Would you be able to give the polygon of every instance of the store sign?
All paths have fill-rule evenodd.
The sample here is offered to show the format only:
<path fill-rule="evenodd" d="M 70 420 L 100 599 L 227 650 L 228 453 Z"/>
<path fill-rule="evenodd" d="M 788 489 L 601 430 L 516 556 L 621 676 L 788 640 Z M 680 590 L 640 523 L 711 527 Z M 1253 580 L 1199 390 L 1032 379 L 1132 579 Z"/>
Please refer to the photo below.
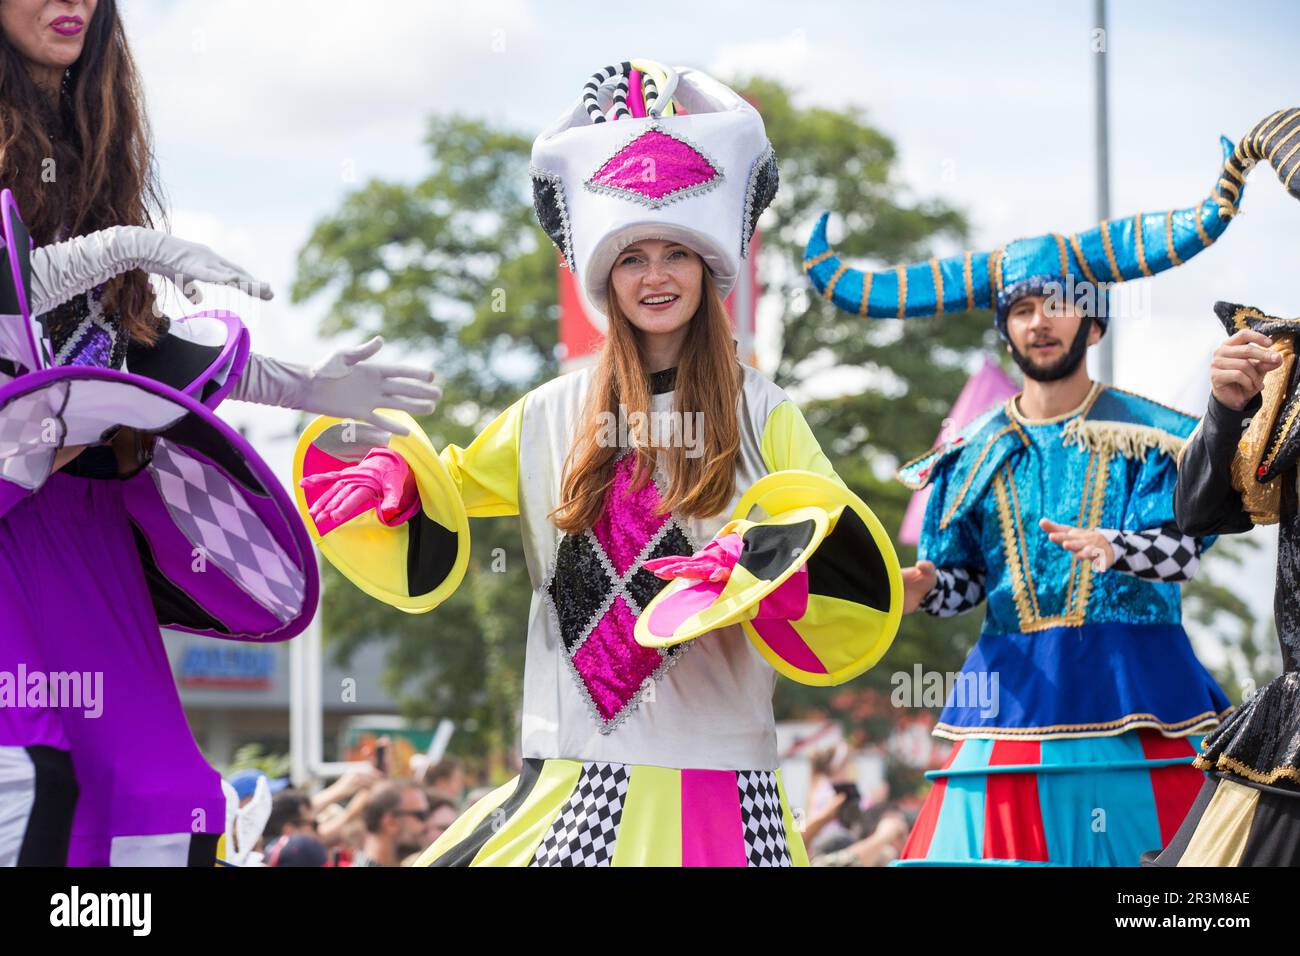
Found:
<path fill-rule="evenodd" d="M 270 690 L 277 658 L 273 649 L 264 647 L 212 646 L 194 644 L 186 648 L 181 661 L 178 682 L 181 687 L 194 688 L 245 690 Z"/>

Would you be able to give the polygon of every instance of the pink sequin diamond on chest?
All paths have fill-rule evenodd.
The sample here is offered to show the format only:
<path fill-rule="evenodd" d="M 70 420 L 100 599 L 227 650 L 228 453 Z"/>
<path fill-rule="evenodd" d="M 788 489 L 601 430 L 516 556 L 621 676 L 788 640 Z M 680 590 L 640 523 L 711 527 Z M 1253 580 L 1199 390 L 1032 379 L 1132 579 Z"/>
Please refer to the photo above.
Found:
<path fill-rule="evenodd" d="M 705 192 L 718 184 L 723 178 L 722 171 L 705 155 L 682 137 L 671 135 L 655 124 L 625 145 L 599 167 L 586 183 L 587 189 L 616 196 L 657 208 L 689 195 Z"/>
<path fill-rule="evenodd" d="M 639 701 L 647 678 L 655 678 L 676 660 L 685 644 L 662 651 L 639 646 L 634 639 L 635 621 L 641 610 L 666 583 L 642 567 L 644 561 L 669 555 L 689 555 L 695 550 L 680 524 L 670 515 L 655 515 L 661 497 L 653 481 L 635 492 L 630 489 L 636 457 L 629 453 L 618 462 L 601 517 L 592 529 L 580 535 L 565 535 L 557 550 L 555 569 L 545 590 L 558 626 L 570 669 L 603 734 L 611 732 Z"/>

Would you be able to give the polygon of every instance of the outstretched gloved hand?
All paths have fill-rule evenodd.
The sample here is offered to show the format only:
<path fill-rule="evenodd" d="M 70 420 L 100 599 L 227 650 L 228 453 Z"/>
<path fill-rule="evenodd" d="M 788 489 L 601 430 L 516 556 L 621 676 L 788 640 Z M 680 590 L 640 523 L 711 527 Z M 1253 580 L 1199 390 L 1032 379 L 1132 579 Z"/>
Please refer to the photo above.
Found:
<path fill-rule="evenodd" d="M 360 346 L 340 350 L 312 368 L 253 354 L 230 394 L 233 399 L 296 409 L 334 417 L 367 422 L 394 434 L 405 435 L 408 430 L 396 421 L 378 412 L 377 408 L 393 409 L 419 415 L 430 414 L 443 391 L 430 383 L 434 376 L 432 370 L 411 366 L 365 362 L 383 347 L 383 337 L 376 336 Z"/>
<path fill-rule="evenodd" d="M 711 584 L 724 584 L 728 581 L 743 550 L 743 537 L 733 532 L 714 539 L 691 556 L 668 556 L 643 562 L 643 567 L 663 579 L 683 578 Z M 804 565 L 762 599 L 751 615 L 751 619 L 773 618 L 796 621 L 806 613 L 809 595 L 807 566 Z"/>
<path fill-rule="evenodd" d="M 198 304 L 203 295 L 193 283 L 197 281 L 232 286 L 263 300 L 270 300 L 274 294 L 269 286 L 206 246 L 184 240 L 160 231 L 134 226 L 117 226 L 34 249 L 31 254 L 31 310 L 34 315 L 46 312 L 120 274 L 136 269 L 159 275 L 175 283 L 190 301 Z"/>
<path fill-rule="evenodd" d="M 409 465 L 401 455 L 388 449 L 374 449 L 359 463 L 340 470 L 305 477 L 300 482 L 308 501 L 310 516 L 322 536 L 363 513 L 374 509 L 382 523 L 396 525 L 408 519 L 419 505 L 419 494 Z"/>
<path fill-rule="evenodd" d="M 742 536 L 733 533 L 711 541 L 704 547 L 690 556 L 668 556 L 643 562 L 643 566 L 661 579 L 685 578 L 716 583 L 728 580 L 732 570 L 743 548 Z"/>

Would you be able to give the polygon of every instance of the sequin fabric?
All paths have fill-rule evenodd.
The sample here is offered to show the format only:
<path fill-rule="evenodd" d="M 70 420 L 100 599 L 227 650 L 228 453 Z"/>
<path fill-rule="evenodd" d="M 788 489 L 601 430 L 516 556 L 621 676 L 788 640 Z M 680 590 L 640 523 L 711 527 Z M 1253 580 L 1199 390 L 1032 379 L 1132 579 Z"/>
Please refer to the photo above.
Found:
<path fill-rule="evenodd" d="M 58 366 L 91 366 L 103 368 L 119 369 L 124 365 L 128 337 L 122 333 L 117 316 L 105 315 L 97 289 L 79 296 L 44 317 L 52 348 L 54 364 Z"/>
<path fill-rule="evenodd" d="M 1300 671 L 1300 507 L 1297 502 L 1299 478 L 1294 472 L 1274 480 L 1284 481 L 1279 526 L 1279 547 L 1275 591 L 1275 621 L 1283 658 L 1284 671 Z"/>
<path fill-rule="evenodd" d="M 564 258 L 565 264 L 571 272 L 575 271 L 571 224 L 564 195 L 562 180 L 558 175 L 534 168 L 531 172 L 533 188 L 534 207 L 538 222 Z"/>
<path fill-rule="evenodd" d="M 642 566 L 646 561 L 671 555 L 691 555 L 695 549 L 684 530 L 670 514 L 656 515 L 661 496 L 654 481 L 634 491 L 635 454 L 627 453 L 617 463 L 601 517 L 591 530 L 579 535 L 566 534 L 559 543 L 554 574 L 546 589 L 572 671 L 603 734 L 611 732 L 642 698 L 649 682 L 663 672 L 684 649 L 681 645 L 665 649 L 644 648 L 633 639 L 636 619 L 647 602 L 667 584 Z"/>
<path fill-rule="evenodd" d="M 1300 789 L 1300 671 L 1291 670 L 1264 687 L 1226 718 L 1223 724 L 1205 739 L 1198 764 L 1205 768 L 1234 774 L 1258 783 Z"/>
<path fill-rule="evenodd" d="M 1046 626 L 1112 622 L 1136 624 L 1178 624 L 1181 620 L 1181 598 L 1178 584 L 1143 580 L 1122 573 L 1091 573 L 1037 525 L 1041 516 L 1071 526 L 1130 529 L 1156 527 L 1173 522 L 1173 491 L 1177 469 L 1171 457 L 1152 450 L 1143 458 L 1129 458 L 1117 452 L 1093 451 L 1065 441 L 1065 420 L 1019 426 L 1028 441 L 1005 458 L 982 493 L 972 484 L 970 495 L 980 494 L 962 518 L 941 529 L 939 507 L 927 511 L 922 555 L 941 567 L 984 568 L 987 605 L 984 632 L 1001 634 L 1033 631 Z M 947 501 L 949 484 L 966 480 L 951 467 L 937 480 L 931 501 Z"/>
<path fill-rule="evenodd" d="M 710 159 L 683 138 L 671 135 L 661 128 L 652 126 L 625 145 L 599 167 L 586 184 L 589 189 L 625 198 L 657 208 L 684 197 L 706 191 L 722 180 L 722 173 Z"/>

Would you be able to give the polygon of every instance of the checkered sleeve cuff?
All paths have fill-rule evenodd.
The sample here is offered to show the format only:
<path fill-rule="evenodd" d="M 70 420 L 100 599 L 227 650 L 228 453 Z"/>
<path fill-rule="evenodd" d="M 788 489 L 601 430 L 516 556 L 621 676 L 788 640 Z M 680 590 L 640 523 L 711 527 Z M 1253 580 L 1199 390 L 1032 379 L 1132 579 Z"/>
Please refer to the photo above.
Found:
<path fill-rule="evenodd" d="M 929 614 L 940 617 L 950 617 L 969 611 L 978 605 L 985 597 L 984 575 L 982 571 L 960 567 L 937 569 L 937 582 L 921 602 L 920 608 Z"/>
<path fill-rule="evenodd" d="M 1199 568 L 1201 547 L 1197 539 L 1183 533 L 1173 524 L 1167 524 L 1162 527 L 1140 531 L 1130 531 L 1099 529 L 1111 544 L 1117 558 L 1111 569 L 1145 580 L 1172 582 L 1184 582 L 1192 579 Z"/>

